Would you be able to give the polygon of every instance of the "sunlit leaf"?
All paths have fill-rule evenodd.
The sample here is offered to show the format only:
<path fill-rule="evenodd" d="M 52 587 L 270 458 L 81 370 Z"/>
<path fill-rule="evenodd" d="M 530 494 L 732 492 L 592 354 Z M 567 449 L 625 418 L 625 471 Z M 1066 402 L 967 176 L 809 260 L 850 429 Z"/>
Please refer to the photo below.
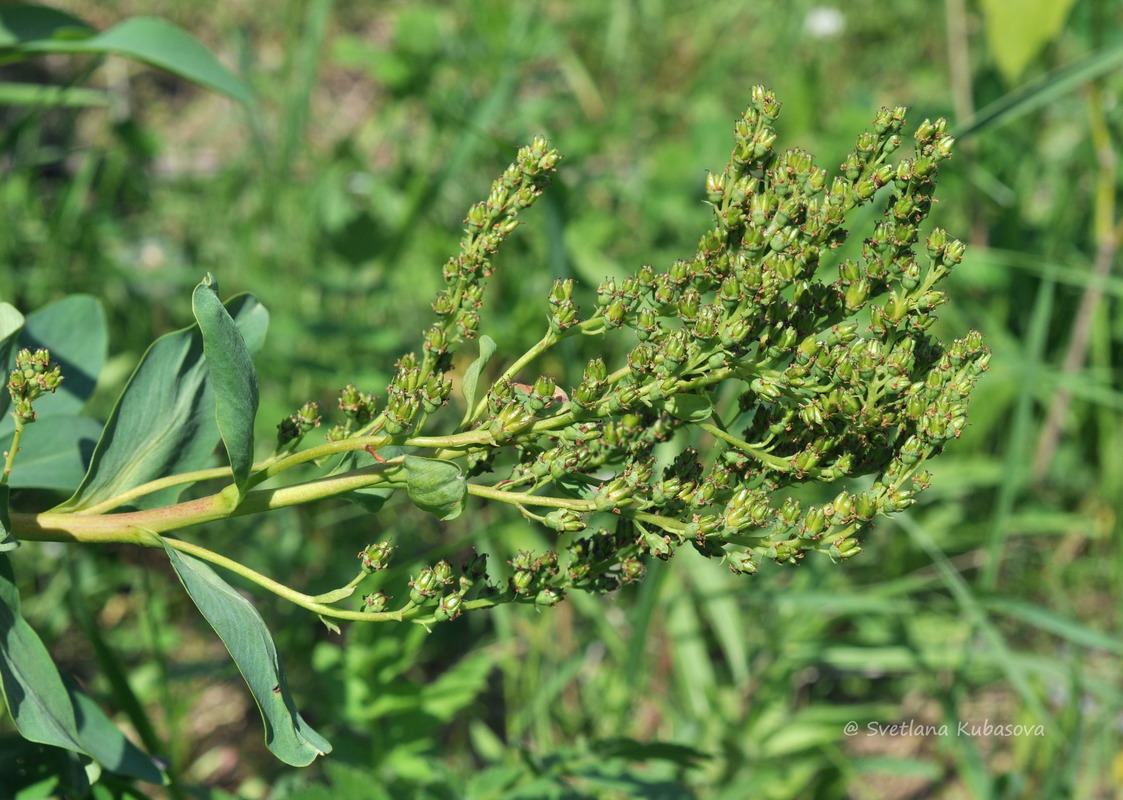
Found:
<path fill-rule="evenodd" d="M 284 671 L 268 628 L 253 605 L 217 575 L 211 567 L 198 559 L 178 552 L 165 541 L 164 547 L 175 570 L 195 604 L 224 643 L 247 683 L 262 714 L 267 746 L 282 762 L 302 767 L 332 750 L 330 743 L 308 725 L 299 714 L 287 686 Z"/>
<path fill-rule="evenodd" d="M 83 482 L 75 494 L 56 510 L 75 511 L 92 506 L 137 486 L 162 477 L 202 468 L 209 460 L 220 437 L 215 417 L 215 398 L 205 358 L 202 337 L 198 325 L 162 336 L 150 347 L 127 384 L 104 429 Z M 252 295 L 239 295 L 225 304 L 251 353 L 261 347 L 268 323 L 268 313 Z M 152 508 L 175 501 L 184 487 L 176 486 L 139 498 L 131 504 L 135 508 Z"/>
<path fill-rule="evenodd" d="M 250 352 L 236 323 L 218 297 L 217 284 L 209 273 L 193 292 L 192 307 L 202 335 L 203 347 L 216 400 L 216 419 L 219 431 L 228 454 L 235 482 L 242 489 L 252 468 L 254 445 L 254 423 L 259 402 L 257 378 Z"/>

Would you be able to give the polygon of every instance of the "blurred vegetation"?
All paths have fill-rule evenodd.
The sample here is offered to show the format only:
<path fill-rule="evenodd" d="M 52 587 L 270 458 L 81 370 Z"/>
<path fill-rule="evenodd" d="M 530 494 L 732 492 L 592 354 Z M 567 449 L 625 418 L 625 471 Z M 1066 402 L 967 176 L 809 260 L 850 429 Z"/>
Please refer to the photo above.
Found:
<path fill-rule="evenodd" d="M 94 399 L 105 407 L 154 336 L 190 322 L 190 289 L 209 269 L 228 292 L 253 290 L 273 314 L 262 359 L 262 431 L 310 398 L 327 403 L 346 381 L 378 392 L 401 351 L 415 346 L 465 211 L 531 136 L 545 133 L 566 157 L 555 183 L 502 254 L 483 329 L 509 354 L 531 345 L 553 279 L 574 276 L 588 293 L 604 278 L 690 254 L 710 215 L 702 201 L 705 172 L 726 163 L 734 121 L 754 83 L 768 84 L 785 103 L 779 139 L 835 166 L 880 105 L 912 105 L 912 122 L 941 114 L 966 131 L 975 112 L 1029 85 L 1024 113 L 976 121 L 943 176 L 935 223 L 972 242 L 941 320 L 950 330 L 981 329 L 995 357 L 971 405 L 971 427 L 933 466 L 933 488 L 901 522 L 885 523 L 844 567 L 823 559 L 737 578 L 687 552 L 605 602 L 581 595 L 548 612 L 508 607 L 427 633 L 418 627 L 354 626 L 337 636 L 289 606 L 261 599 L 306 716 L 338 746 L 332 757 L 305 771 L 281 769 L 260 744 L 259 719 L 214 641 L 153 553 L 28 545 L 19 552 L 28 615 L 63 662 L 122 723 L 173 764 L 175 796 L 303 798 L 743 798 L 911 798 L 1123 798 L 1123 548 L 1118 521 L 1123 494 L 1123 380 L 1116 252 L 1122 3 L 1110 0 L 1051 3 L 861 0 L 829 8 L 808 1 L 384 2 L 285 0 L 266 13 L 247 3 L 54 2 L 101 28 L 132 14 L 158 14 L 190 31 L 248 79 L 262 102 L 254 113 L 137 65 L 55 57 L 28 65 L 52 81 L 106 87 L 109 109 L 0 108 L 0 282 L 5 300 L 27 311 L 72 291 L 102 297 L 111 316 L 114 368 Z M 246 541 L 246 563 L 309 588 L 345 582 L 360 547 L 391 534 L 404 553 L 450 554 L 477 545 L 500 563 L 519 548 L 549 546 L 525 521 L 479 512 L 445 524 L 395 506 L 372 518 L 343 503 L 287 512 L 199 533 L 200 540 Z M 1042 735 L 955 734 L 960 723 L 1042 726 Z M 1048 83 L 1056 69 L 1100 58 L 1088 81 Z M 6 738 L 0 769 L 12 775 L 23 751 Z M 54 786 L 49 768 L 5 785 Z M 556 369 L 578 368 L 592 352 L 572 351 Z"/>

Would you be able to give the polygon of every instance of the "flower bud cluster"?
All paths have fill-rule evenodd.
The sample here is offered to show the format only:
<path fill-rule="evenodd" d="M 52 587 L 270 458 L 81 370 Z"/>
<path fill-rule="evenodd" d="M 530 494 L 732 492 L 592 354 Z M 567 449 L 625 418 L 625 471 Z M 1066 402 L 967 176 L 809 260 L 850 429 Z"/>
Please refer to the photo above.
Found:
<path fill-rule="evenodd" d="M 450 259 L 443 270 L 447 286 L 436 298 L 433 307 L 446 330 L 450 331 L 446 345 L 460 338 L 474 338 L 478 329 L 482 279 L 490 276 L 493 271 L 491 259 L 502 243 L 519 224 L 517 216 L 540 196 L 561 156 L 543 137 L 536 137 L 529 145 L 520 149 L 515 160 L 494 183 L 486 200 L 472 206 L 467 215 L 465 235 L 461 242 L 459 255 Z"/>
<path fill-rule="evenodd" d="M 33 409 L 33 402 L 45 392 L 54 393 L 63 380 L 59 366 L 50 360 L 50 352 L 41 348 L 34 351 L 23 349 L 17 352 L 14 370 L 10 374 L 8 389 L 14 405 L 13 415 L 19 424 L 29 424 L 35 421 L 37 415 Z"/>
<path fill-rule="evenodd" d="M 283 419 L 278 425 L 278 446 L 294 445 L 300 441 L 309 431 L 321 424 L 321 418 L 319 404 L 313 401 L 304 404 L 300 410 Z"/>
<path fill-rule="evenodd" d="M 737 126 L 734 152 L 724 172 L 707 176 L 706 194 L 716 225 L 700 239 L 695 257 L 674 262 L 664 273 L 645 266 L 632 276 L 606 280 L 598 287 L 595 318 L 603 321 L 600 331 L 629 328 L 638 340 L 619 369 L 611 371 L 600 357 L 589 362 L 556 428 L 546 427 L 550 417 L 502 386 L 488 403 L 496 441 L 515 441 L 522 454 L 507 482 L 537 489 L 559 482 L 580 494 L 594 512 L 615 514 L 631 526 L 625 533 L 597 533 L 572 543 L 563 576 L 570 586 L 607 591 L 639 573 L 640 556 L 667 558 L 688 541 L 703 554 L 723 557 L 733 572 L 754 573 L 763 559 L 795 564 L 810 549 L 841 560 L 859 553 L 858 537 L 876 516 L 905 509 L 928 483 L 921 465 L 964 429 L 968 396 L 990 358 L 977 332 L 947 344 L 930 335 L 935 310 L 948 298 L 936 287 L 963 258 L 964 245 L 937 227 L 922 240 L 920 230 L 931 210 L 940 163 L 950 157 L 954 143 L 943 120 L 922 122 L 913 137 L 913 151 L 903 158 L 905 108 L 882 109 L 833 178 L 805 150 L 774 151 L 780 103 L 759 86 Z M 849 213 L 881 197 L 886 210 L 861 248 L 861 259 L 838 262 L 836 280 L 824 279 L 835 250 L 846 240 Z M 653 447 L 693 424 L 702 426 L 709 440 L 704 457 L 688 446 L 660 470 L 654 467 Z M 789 487 L 808 482 L 831 484 L 860 476 L 874 476 L 862 492 L 843 488 L 830 502 L 809 505 L 794 498 Z M 558 282 L 550 293 L 551 329 L 559 333 L 577 324 L 570 283 Z M 576 512 L 554 512 L 541 519 L 559 533 L 582 530 L 587 519 Z M 534 585 L 530 571 L 517 566 L 514 581 Z M 726 386 L 736 387 L 737 403 L 724 402 Z"/>

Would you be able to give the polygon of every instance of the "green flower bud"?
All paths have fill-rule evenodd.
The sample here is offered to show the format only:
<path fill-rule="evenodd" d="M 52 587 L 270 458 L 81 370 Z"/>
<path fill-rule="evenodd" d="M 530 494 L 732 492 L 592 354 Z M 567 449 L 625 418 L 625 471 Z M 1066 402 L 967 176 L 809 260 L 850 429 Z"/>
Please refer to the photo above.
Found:
<path fill-rule="evenodd" d="M 437 621 L 452 621 L 461 615 L 463 611 L 463 597 L 460 593 L 444 595 L 439 601 L 437 610 L 434 612 L 434 616 Z"/>
<path fill-rule="evenodd" d="M 366 613 L 379 613 L 383 611 L 387 608 L 390 598 L 384 591 L 379 591 L 374 593 L 362 596 L 363 601 L 360 610 Z"/>
<path fill-rule="evenodd" d="M 728 565 L 729 570 L 735 574 L 742 574 L 746 575 L 755 574 L 758 570 L 756 560 L 752 552 L 747 550 L 737 552 L 729 553 L 725 556 L 725 560 Z"/>
<path fill-rule="evenodd" d="M 511 590 L 517 595 L 527 595 L 535 581 L 535 576 L 533 572 L 527 571 L 516 571 L 510 580 Z"/>
<path fill-rule="evenodd" d="M 541 607 L 549 607 L 559 604 L 564 597 L 562 590 L 546 587 L 541 590 L 535 597 L 535 605 Z"/>
<path fill-rule="evenodd" d="M 861 552 L 861 548 L 856 540 L 852 538 L 844 538 L 833 543 L 829 549 L 830 555 L 834 558 L 840 560 L 846 559 L 854 556 Z"/>
<path fill-rule="evenodd" d="M 422 605 L 439 593 L 442 582 L 432 568 L 426 568 L 413 580 L 408 584 L 411 588 L 410 601 L 416 605 Z"/>
<path fill-rule="evenodd" d="M 623 583 L 627 584 L 636 582 L 642 579 L 646 572 L 646 565 L 641 561 L 634 558 L 625 558 L 620 565 L 620 577 Z"/>
<path fill-rule="evenodd" d="M 361 560 L 362 570 L 369 574 L 381 570 L 385 568 L 395 547 L 387 541 L 384 541 L 379 543 L 370 545 L 359 553 L 357 557 Z"/>
<path fill-rule="evenodd" d="M 582 515 L 570 509 L 558 509 L 546 515 L 543 519 L 545 525 L 551 529 L 560 532 L 570 532 L 584 530 L 587 526 Z"/>

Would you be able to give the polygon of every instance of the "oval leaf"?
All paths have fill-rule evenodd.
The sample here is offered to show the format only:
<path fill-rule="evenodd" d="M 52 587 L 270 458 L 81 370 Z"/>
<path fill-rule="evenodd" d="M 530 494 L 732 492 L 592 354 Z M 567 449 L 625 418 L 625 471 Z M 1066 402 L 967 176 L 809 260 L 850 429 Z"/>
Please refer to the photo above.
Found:
<path fill-rule="evenodd" d="M 678 394 L 669 398 L 665 405 L 666 411 L 674 417 L 687 422 L 701 422 L 713 415 L 713 405 L 709 398 L 701 395 L 685 394 Z"/>
<path fill-rule="evenodd" d="M 453 462 L 412 456 L 407 456 L 404 460 L 408 494 L 412 502 L 418 507 L 433 514 L 442 520 L 451 520 L 461 514 L 467 502 L 467 483 L 460 466 Z"/>
<path fill-rule="evenodd" d="M 218 441 L 214 396 L 198 325 L 162 336 L 148 349 L 117 402 L 95 450 L 87 474 L 75 494 L 55 510 L 71 512 L 87 508 L 147 482 L 170 475 L 202 468 L 208 462 Z M 252 295 L 242 295 L 231 299 L 226 306 L 250 351 L 261 348 L 268 323 L 268 313 Z M 138 498 L 129 505 L 137 510 L 173 503 L 185 487 L 176 486 Z"/>
<path fill-rule="evenodd" d="M 331 751 L 331 744 L 308 725 L 299 714 L 289 691 L 277 651 L 265 622 L 253 606 L 203 561 L 175 551 L 166 540 L 162 541 L 172 565 L 195 604 L 224 643 L 250 689 L 263 717 L 267 747 L 280 759 L 293 766 L 307 766 L 317 757 Z"/>
<path fill-rule="evenodd" d="M 220 301 L 213 276 L 208 273 L 204 280 L 193 290 L 192 309 L 201 331 L 204 351 L 215 393 L 217 425 L 228 454 L 236 484 L 242 492 L 252 467 L 254 446 L 254 424 L 259 400 L 257 379 L 249 350 L 234 320 Z"/>

